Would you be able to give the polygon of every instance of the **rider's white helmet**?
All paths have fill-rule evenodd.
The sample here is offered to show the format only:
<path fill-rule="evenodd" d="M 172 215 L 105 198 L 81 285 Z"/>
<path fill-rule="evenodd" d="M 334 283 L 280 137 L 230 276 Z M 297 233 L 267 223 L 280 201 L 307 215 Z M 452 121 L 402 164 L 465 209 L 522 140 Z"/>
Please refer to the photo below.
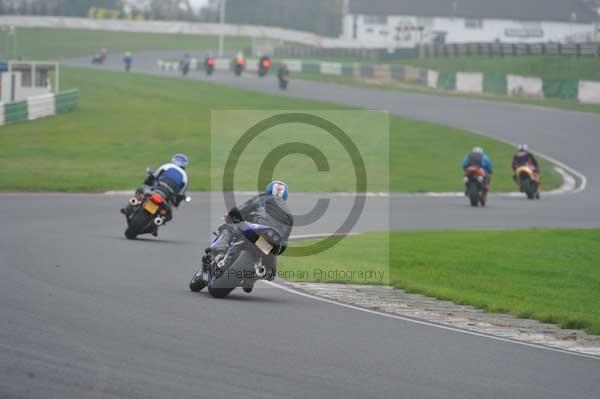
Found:
<path fill-rule="evenodd" d="M 475 147 L 472 149 L 472 153 L 479 154 L 484 154 L 484 152 L 483 148 L 479 147 Z"/>
<path fill-rule="evenodd" d="M 272 195 L 285 201 L 287 201 L 288 197 L 288 189 L 287 184 L 281 181 L 275 180 L 268 184 L 266 188 L 265 192 Z"/>
<path fill-rule="evenodd" d="M 528 146 L 525 144 L 521 144 L 518 146 L 518 150 L 521 151 L 526 151 L 528 150 Z"/>

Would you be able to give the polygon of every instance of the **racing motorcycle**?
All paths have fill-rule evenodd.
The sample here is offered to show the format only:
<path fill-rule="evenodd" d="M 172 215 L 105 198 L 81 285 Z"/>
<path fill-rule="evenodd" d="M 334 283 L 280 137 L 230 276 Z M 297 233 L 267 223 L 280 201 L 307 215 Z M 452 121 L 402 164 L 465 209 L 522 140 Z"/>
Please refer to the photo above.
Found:
<path fill-rule="evenodd" d="M 255 282 L 259 280 L 273 280 L 275 276 L 275 257 L 283 251 L 285 247 L 281 234 L 275 229 L 269 226 L 245 222 L 231 224 L 225 224 L 220 227 L 204 258 L 202 267 L 194 275 L 189 284 L 190 291 L 198 292 L 207 287 L 210 294 L 216 298 L 224 298 L 236 288 L 241 286 L 246 293 L 250 293 Z"/>
<path fill-rule="evenodd" d="M 235 76 L 241 76 L 242 73 L 245 68 L 245 59 L 243 58 L 237 58 L 235 59 L 234 60 L 234 72 Z"/>
<path fill-rule="evenodd" d="M 279 76 L 278 80 L 279 82 L 279 88 L 282 90 L 286 90 L 289 82 L 289 75 L 285 74 L 287 75 Z"/>
<path fill-rule="evenodd" d="M 127 227 L 124 234 L 127 239 L 136 239 L 138 235 L 151 233 L 156 236 L 159 227 L 165 224 L 172 219 L 173 214 L 172 207 L 169 200 L 174 195 L 173 190 L 167 185 L 160 182 L 151 186 L 146 186 L 141 190 L 136 191 L 135 195 L 129 199 L 129 204 L 131 211 L 126 215 Z M 192 199 L 187 195 L 184 200 L 189 203 Z M 153 173 L 148 169 L 148 174 Z"/>
<path fill-rule="evenodd" d="M 106 55 L 106 51 L 102 50 L 96 55 L 92 58 L 92 64 L 103 64 L 106 59 L 107 53 Z"/>
<path fill-rule="evenodd" d="M 473 166 L 469 166 L 465 171 L 464 179 L 465 187 L 465 195 L 469 198 L 471 206 L 476 207 L 480 204 L 485 207 L 486 202 L 484 182 L 485 182 L 486 173 L 481 167 Z"/>
<path fill-rule="evenodd" d="M 519 186 L 521 193 L 525 193 L 528 199 L 532 200 L 540 198 L 539 187 L 541 182 L 539 177 L 529 165 L 518 166 L 515 172 L 516 181 Z"/>
<path fill-rule="evenodd" d="M 268 72 L 272 64 L 270 58 L 266 56 L 264 56 L 260 58 L 257 71 L 259 77 L 264 77 Z"/>
<path fill-rule="evenodd" d="M 205 66 L 205 70 L 207 75 L 209 76 L 213 73 L 215 68 L 216 60 L 214 57 L 209 57 L 206 59 Z"/>

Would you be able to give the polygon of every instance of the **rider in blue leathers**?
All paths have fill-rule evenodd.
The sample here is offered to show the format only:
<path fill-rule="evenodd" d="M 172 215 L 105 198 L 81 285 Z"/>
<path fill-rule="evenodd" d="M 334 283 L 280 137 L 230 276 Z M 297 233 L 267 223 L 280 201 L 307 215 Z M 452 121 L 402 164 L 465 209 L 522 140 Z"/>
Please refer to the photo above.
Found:
<path fill-rule="evenodd" d="M 463 171 L 466 171 L 467 168 L 471 166 L 476 166 L 482 168 L 486 173 L 485 179 L 483 184 L 484 190 L 484 196 L 487 196 L 487 194 L 491 180 L 491 176 L 493 172 L 492 162 L 481 147 L 474 147 L 472 151 L 464 159 L 462 165 Z"/>
<path fill-rule="evenodd" d="M 170 163 L 167 163 L 160 166 L 153 172 L 149 171 L 149 175 L 143 183 L 148 186 L 159 185 L 167 186 L 174 195 L 168 199 L 176 208 L 185 199 L 188 182 L 188 178 L 186 170 L 189 162 L 188 157 L 183 154 L 175 154 L 172 158 Z M 123 214 L 128 215 L 134 208 L 130 205 L 120 210 Z M 143 192 L 142 188 L 136 190 L 136 196 Z"/>

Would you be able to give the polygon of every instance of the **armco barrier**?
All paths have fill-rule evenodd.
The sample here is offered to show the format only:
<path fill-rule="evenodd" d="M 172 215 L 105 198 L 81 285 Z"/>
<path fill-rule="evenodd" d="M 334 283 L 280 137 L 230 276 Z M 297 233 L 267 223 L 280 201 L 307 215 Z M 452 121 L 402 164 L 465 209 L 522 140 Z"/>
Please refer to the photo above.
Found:
<path fill-rule="evenodd" d="M 551 80 L 543 79 L 543 92 L 544 98 L 556 98 L 572 100 L 578 100 L 578 91 L 579 81 L 575 80 Z"/>
<path fill-rule="evenodd" d="M 56 113 L 55 100 L 55 95 L 50 93 L 42 95 L 31 97 L 27 99 L 28 109 L 28 119 L 33 120 L 57 114 Z"/>
<path fill-rule="evenodd" d="M 437 88 L 450 91 L 455 90 L 456 86 L 456 74 L 452 73 L 444 72 L 439 73 Z"/>
<path fill-rule="evenodd" d="M 427 73 L 427 86 L 431 88 L 437 88 L 439 76 L 438 72 L 434 70 L 428 70 Z"/>
<path fill-rule="evenodd" d="M 486 93 L 502 95 L 508 95 L 507 84 L 507 79 L 505 75 L 492 73 L 485 73 L 483 79 L 483 91 Z"/>
<path fill-rule="evenodd" d="M 78 106 L 79 102 L 80 94 L 79 90 L 73 90 L 65 92 L 55 95 L 55 105 L 56 113 L 60 113 L 69 112 L 73 110 Z"/>
<path fill-rule="evenodd" d="M 517 75 L 512 75 L 508 74 L 507 77 L 507 91 L 508 95 L 513 96 L 521 96 L 539 98 L 543 98 L 543 88 L 542 79 L 535 77 L 529 77 Z"/>
<path fill-rule="evenodd" d="M 28 119 L 28 106 L 27 101 L 20 101 L 18 102 L 8 103 L 4 104 L 5 124 L 10 124 L 25 121 Z"/>
<path fill-rule="evenodd" d="M 342 66 L 340 63 L 332 62 L 324 62 L 320 63 L 320 73 L 326 75 L 333 75 L 338 76 L 342 75 Z"/>
<path fill-rule="evenodd" d="M 578 90 L 578 100 L 583 103 L 600 104 L 600 82 L 588 81 L 579 81 Z"/>
<path fill-rule="evenodd" d="M 456 90 L 460 92 L 469 93 L 482 93 L 483 89 L 483 74 L 479 73 L 470 73 L 460 72 L 456 74 Z"/>
<path fill-rule="evenodd" d="M 72 110 L 77 107 L 80 95 L 79 90 L 72 90 L 58 94 L 47 94 L 31 97 L 26 100 L 17 102 L 0 104 L 0 125 L 10 124 L 29 120 L 33 120 L 54 115 L 58 113 L 67 112 Z"/>

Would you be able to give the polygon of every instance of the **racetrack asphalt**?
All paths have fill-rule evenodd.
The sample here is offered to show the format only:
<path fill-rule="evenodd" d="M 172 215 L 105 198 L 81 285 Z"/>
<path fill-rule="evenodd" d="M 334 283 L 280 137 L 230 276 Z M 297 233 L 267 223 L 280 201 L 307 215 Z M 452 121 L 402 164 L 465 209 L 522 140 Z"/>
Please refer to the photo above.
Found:
<path fill-rule="evenodd" d="M 600 398 L 600 360 L 385 317 L 308 298 L 261 283 L 250 296 L 236 289 L 228 300 L 214 300 L 205 293 L 193 294 L 186 288 L 221 211 L 209 193 L 194 193 L 193 203 L 182 207 L 174 221 L 155 238 L 132 241 L 123 239 L 124 220 L 117 210 L 128 198 L 122 195 L 15 194 L 0 195 L 0 271 L 0 319 L 4 325 L 0 330 L 0 398 L 143 398 L 188 397 L 299 398 L 313 397 L 384 398 Z M 508 141 L 535 143 L 535 148 L 586 175 L 588 185 L 582 192 L 551 196 L 534 203 L 521 198 L 494 197 L 488 209 L 471 209 L 461 197 L 436 198 L 393 195 L 388 198 L 370 197 L 365 214 L 356 227 L 357 231 L 387 229 L 501 228 L 539 226 L 574 226 L 591 227 L 600 225 L 596 161 L 593 156 L 599 142 L 600 116 L 460 98 L 430 96 L 292 80 L 286 95 L 343 102 L 351 105 L 387 109 L 397 114 L 474 130 Z M 330 207 L 327 220 L 297 229 L 294 234 L 325 232 L 346 215 L 343 211 L 352 198 L 339 196 L 340 206 Z M 217 73 L 211 80 L 250 89 L 276 92 L 274 79 L 236 78 Z M 292 210 L 309 208 L 318 195 L 299 194 L 291 199 Z M 164 74 L 148 61 L 148 73 Z M 140 69 L 142 56 L 138 55 L 134 70 Z"/>

